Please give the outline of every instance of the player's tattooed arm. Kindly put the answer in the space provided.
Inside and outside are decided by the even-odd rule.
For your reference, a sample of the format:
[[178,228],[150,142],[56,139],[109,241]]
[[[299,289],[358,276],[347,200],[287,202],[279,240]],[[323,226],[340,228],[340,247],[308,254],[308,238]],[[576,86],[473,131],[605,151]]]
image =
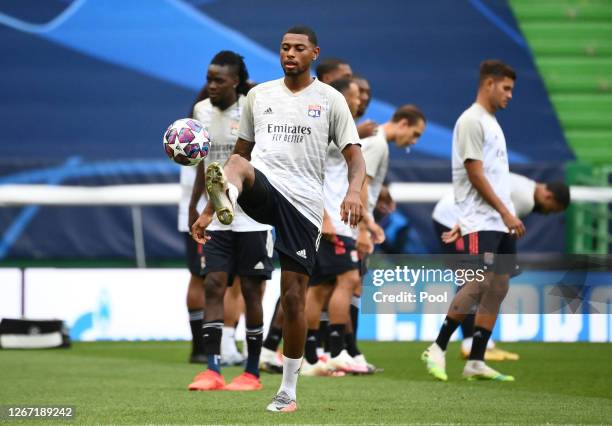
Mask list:
[[348,167],[348,175],[349,187],[346,195],[341,205],[341,218],[343,222],[348,223],[351,227],[355,228],[361,219],[364,209],[360,199],[361,190],[365,177],[365,162],[359,145],[351,144],[344,148],[342,152]]
[[234,148],[233,154],[237,154],[241,156],[249,161],[251,160],[251,153],[254,147],[255,143],[247,141],[241,138],[238,138]]

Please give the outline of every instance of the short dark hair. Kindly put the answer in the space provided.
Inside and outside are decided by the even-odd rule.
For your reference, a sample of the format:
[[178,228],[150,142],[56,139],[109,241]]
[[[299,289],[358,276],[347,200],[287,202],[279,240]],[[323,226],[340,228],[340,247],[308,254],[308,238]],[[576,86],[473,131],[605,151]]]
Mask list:
[[237,93],[246,95],[252,86],[248,82],[249,75],[243,56],[231,51],[224,50],[217,53],[212,59],[211,64],[222,66],[228,66],[233,67],[239,80],[238,85],[236,88]]
[[546,189],[550,191],[553,195],[556,201],[562,205],[564,209],[567,209],[571,201],[570,192],[568,185],[563,182],[559,181],[552,182],[546,183]]
[[355,80],[361,80],[365,81],[369,83],[369,80],[361,74],[353,73],[353,74],[352,78]]
[[339,92],[343,94],[347,91],[350,86],[350,84],[354,82],[351,78],[341,78],[339,79],[334,81],[328,84]]
[[341,59],[337,58],[325,58],[320,61],[316,68],[317,79],[322,80],[323,76],[339,68],[341,65],[348,64],[347,62]]
[[480,75],[479,82],[481,83],[487,78],[492,77],[495,79],[501,79],[507,77],[515,81],[517,77],[514,69],[500,60],[492,59],[481,62],[480,67]]
[[397,123],[403,119],[407,120],[409,125],[413,126],[417,124],[420,119],[426,124],[426,118],[422,111],[416,106],[411,104],[409,104],[400,107],[395,111],[391,119],[392,122]]
[[299,34],[306,35],[311,43],[315,46],[318,46],[318,42],[316,34],[312,28],[302,25],[297,25],[288,29],[285,33],[286,34]]

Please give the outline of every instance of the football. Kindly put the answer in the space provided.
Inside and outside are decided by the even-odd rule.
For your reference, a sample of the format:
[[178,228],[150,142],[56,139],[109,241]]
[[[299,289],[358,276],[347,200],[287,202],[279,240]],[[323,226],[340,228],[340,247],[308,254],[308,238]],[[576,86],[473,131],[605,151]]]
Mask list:
[[187,118],[177,120],[168,127],[163,136],[163,144],[165,153],[170,159],[179,164],[186,166],[192,166],[196,165],[208,155],[211,143],[208,132],[200,122],[194,119]]

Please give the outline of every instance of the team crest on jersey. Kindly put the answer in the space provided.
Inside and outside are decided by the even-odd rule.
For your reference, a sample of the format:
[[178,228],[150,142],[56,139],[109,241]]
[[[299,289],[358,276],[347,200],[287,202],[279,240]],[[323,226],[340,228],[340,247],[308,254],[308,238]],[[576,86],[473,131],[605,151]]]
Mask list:
[[309,105],[308,108],[308,116],[313,118],[317,118],[320,117],[321,113],[321,106],[319,105]]
[[237,136],[239,128],[239,122],[235,121],[233,121],[230,126],[230,131],[232,136]]

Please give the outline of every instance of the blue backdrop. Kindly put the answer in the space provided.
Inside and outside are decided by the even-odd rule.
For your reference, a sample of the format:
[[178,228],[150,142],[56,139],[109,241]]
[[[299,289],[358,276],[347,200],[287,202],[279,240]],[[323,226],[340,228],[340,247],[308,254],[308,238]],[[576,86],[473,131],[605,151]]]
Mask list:
[[[450,132],[457,116],[474,100],[479,61],[491,57],[503,59],[518,70],[515,98],[508,110],[498,114],[509,144],[511,168],[535,178],[548,179],[562,177],[562,163],[572,157],[529,51],[506,1],[468,1],[438,0],[426,2],[314,1],[310,2],[259,0],[256,7],[244,1],[114,0],[48,0],[44,2],[0,0],[0,55],[4,60],[0,72],[0,114],[3,126],[0,136],[4,150],[0,163],[0,183],[17,182],[88,185],[143,182],[177,182],[179,168],[165,159],[160,142],[162,131],[172,121],[185,115],[203,82],[206,65],[217,51],[230,48],[244,55],[253,81],[264,81],[281,76],[277,53],[280,35],[295,22],[309,24],[318,32],[323,57],[338,56],[350,62],[354,70],[370,79],[375,99],[366,115],[380,122],[387,120],[395,107],[405,103],[417,103],[429,118],[428,130],[410,154],[392,148],[390,181],[449,181]],[[0,209],[0,258],[131,258],[133,249],[128,209],[124,208],[25,208]],[[175,231],[176,208],[145,208],[145,240],[148,257],[181,258],[182,242]],[[431,205],[403,206],[396,218],[404,223],[397,237],[410,241],[412,246],[396,245],[403,250],[423,251],[436,244],[429,220]],[[555,252],[563,248],[562,217],[529,219],[528,227],[545,233],[525,239],[523,249]]]

